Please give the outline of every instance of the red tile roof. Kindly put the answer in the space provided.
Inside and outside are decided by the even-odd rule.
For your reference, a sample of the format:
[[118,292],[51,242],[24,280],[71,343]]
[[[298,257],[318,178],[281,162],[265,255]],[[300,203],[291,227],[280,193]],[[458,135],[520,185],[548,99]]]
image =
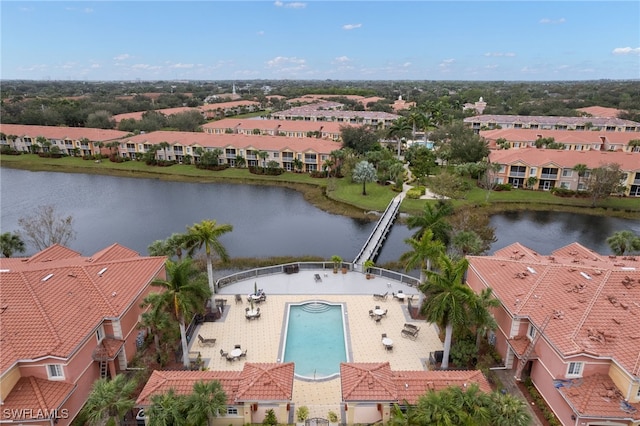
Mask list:
[[427,391],[432,390],[438,391],[451,386],[458,386],[462,387],[476,382],[482,392],[491,392],[491,386],[480,370],[422,371],[392,371],[388,362],[382,363],[341,363],[341,379],[342,401],[347,402],[385,402],[402,403],[406,401],[414,405],[420,396],[424,395]]
[[294,363],[245,363],[243,371],[154,371],[136,401],[136,406],[149,406],[153,395],[165,393],[172,388],[178,394],[188,395],[192,392],[194,383],[201,381],[219,380],[226,395],[228,404],[235,404],[243,402],[262,401],[291,401],[293,392]]
[[636,421],[640,420],[640,403],[629,403],[625,402],[621,394],[614,383],[609,376],[602,374],[596,374],[591,376],[567,381],[558,382],[558,391],[573,408],[577,412],[582,416],[587,417],[606,418],[611,421],[618,419],[632,419]]
[[237,149],[247,149],[273,151],[312,152],[329,154],[331,151],[340,149],[343,144],[331,140],[312,138],[292,138],[281,136],[259,136],[236,134],[224,134],[216,135],[199,132],[156,131],[127,138],[126,142],[137,143],[158,144],[162,142],[167,142],[172,145],[177,144],[184,146],[199,146],[207,148],[220,148],[233,147]]
[[39,136],[45,137],[49,139],[62,140],[79,140],[86,138],[93,142],[114,140],[119,139],[130,133],[117,130],[74,127],[40,126],[36,125],[0,124],[0,132],[9,135],[15,135],[19,137],[30,137],[35,140]]
[[609,118],[617,118],[620,113],[624,112],[624,110],[614,108],[610,108],[598,106],[593,106],[591,107],[579,108],[576,110],[582,112],[594,117]]
[[198,108],[202,111],[210,111],[231,109],[243,106],[260,106],[260,103],[255,101],[241,100],[237,101],[206,104]]
[[604,143],[611,144],[618,144],[627,145],[631,140],[640,139],[640,133],[636,132],[621,132],[558,130],[536,129],[518,129],[509,128],[505,129],[481,130],[479,135],[490,141],[494,141],[503,138],[511,142],[534,142],[540,138],[552,138],[559,143],[571,144],[594,145],[600,146]]
[[[34,416],[38,413],[50,412],[54,409],[59,409],[67,398],[75,391],[75,385],[70,383],[59,381],[52,381],[35,378],[31,376],[20,378],[13,388],[11,392],[3,402],[1,407],[3,413],[23,413],[27,412]],[[7,420],[24,420],[24,414],[19,418],[8,417],[4,414],[2,417],[3,422]]]
[[345,124],[336,122],[311,121],[293,120],[262,120],[240,119],[228,118],[211,122],[203,125],[202,129],[241,129],[247,131],[251,131],[255,129],[259,129],[263,131],[286,132],[311,132],[316,131],[334,133],[340,133]]
[[492,150],[489,155],[489,161],[493,163],[504,164],[513,164],[520,163],[536,167],[541,167],[549,165],[554,165],[558,167],[571,169],[578,163],[586,164],[589,169],[600,167],[604,164],[609,163],[618,163],[622,170],[629,171],[636,170],[640,170],[640,154],[628,152],[588,151],[552,150],[548,149],[526,148],[519,149],[497,150]]
[[[174,108],[169,108],[153,110],[166,116],[174,115],[191,111],[195,111],[200,112],[200,109],[195,107],[178,107]],[[141,120],[143,115],[148,111],[137,111],[139,112],[134,112],[114,115],[112,118],[116,123],[120,123],[123,120],[128,119]]]
[[[119,317],[127,311],[138,296],[164,268],[165,257],[141,257],[131,250],[115,245],[106,251],[99,252],[103,258],[84,257],[62,246],[53,246],[29,258],[0,259],[1,278],[0,297],[2,305],[0,312],[0,340],[2,347],[2,356],[0,362],[0,372],[4,372],[17,362],[48,356],[69,357],[78,349],[81,342],[93,333],[105,318]],[[109,255],[118,252],[127,256],[119,258]]]
[[540,255],[517,244],[502,249],[492,256],[469,256],[470,271],[478,275],[486,287],[491,287],[507,311],[514,317],[526,317],[539,327],[547,316],[552,317],[543,334],[563,356],[583,353],[615,359],[617,363],[633,375],[640,375],[640,331],[637,326],[640,315],[640,260],[634,257],[606,257],[593,252],[577,243],[573,243],[546,256]]

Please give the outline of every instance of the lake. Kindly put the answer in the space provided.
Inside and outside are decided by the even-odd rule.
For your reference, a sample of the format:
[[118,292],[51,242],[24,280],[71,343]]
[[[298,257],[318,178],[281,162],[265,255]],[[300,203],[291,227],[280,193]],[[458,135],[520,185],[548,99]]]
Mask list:
[[[190,183],[69,173],[35,172],[0,167],[0,228],[2,232],[18,231],[18,218],[28,215],[40,205],[54,204],[60,214],[73,214],[77,238],[68,245],[86,256],[116,242],[146,255],[149,243],[176,233],[186,232],[186,227],[206,219],[214,219],[219,223],[231,224],[235,229],[220,239],[231,257],[256,257],[312,255],[327,259],[337,254],[347,261],[354,259],[376,224],[325,212],[307,202],[300,193],[287,188],[216,183]],[[492,245],[491,252],[517,241],[543,254],[575,241],[604,254],[611,253],[604,239],[617,230],[632,230],[640,235],[640,221],[634,220],[567,213],[526,211],[494,215],[491,219],[498,241]],[[409,247],[403,241],[414,233],[402,224],[395,224],[376,262],[381,263],[397,260]]]

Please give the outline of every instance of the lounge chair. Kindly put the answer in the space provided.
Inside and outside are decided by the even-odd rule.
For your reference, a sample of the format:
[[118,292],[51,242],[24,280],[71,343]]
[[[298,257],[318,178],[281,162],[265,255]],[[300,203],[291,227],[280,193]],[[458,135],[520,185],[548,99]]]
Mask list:
[[316,274],[318,273],[314,274],[315,283],[316,282],[322,282],[322,278],[321,278],[320,274]]
[[216,339],[214,338],[203,338],[199,333],[198,335],[199,345],[202,346],[214,346],[216,342]]
[[404,328],[401,332],[401,336],[404,337],[412,339],[410,340],[415,340],[417,339],[419,330],[411,330]]
[[419,327],[413,324],[405,323],[404,326],[404,328],[409,330],[412,331],[419,331],[420,329]]

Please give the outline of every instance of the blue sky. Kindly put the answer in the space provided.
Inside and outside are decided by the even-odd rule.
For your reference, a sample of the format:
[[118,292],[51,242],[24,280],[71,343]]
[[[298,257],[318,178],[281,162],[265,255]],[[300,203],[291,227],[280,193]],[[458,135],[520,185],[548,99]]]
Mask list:
[[413,1],[103,1],[96,2],[80,1],[7,1],[1,0],[1,56],[0,79],[103,80],[239,80],[262,79],[409,80],[522,80],[531,81],[612,79],[640,79],[640,2],[636,1]]

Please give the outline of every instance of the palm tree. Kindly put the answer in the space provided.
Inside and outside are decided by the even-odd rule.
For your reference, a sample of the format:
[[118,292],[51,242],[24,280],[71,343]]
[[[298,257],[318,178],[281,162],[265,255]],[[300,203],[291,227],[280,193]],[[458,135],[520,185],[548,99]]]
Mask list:
[[300,159],[296,158],[295,157],[292,161],[292,163],[294,170],[301,171],[304,165],[302,161]]
[[471,230],[459,231],[453,238],[452,244],[463,256],[470,255],[478,255],[482,253],[484,244],[482,240],[476,232]]
[[262,168],[265,168],[266,164],[265,162],[269,155],[270,154],[266,151],[258,151],[256,154],[258,158],[260,158],[262,161]]
[[588,169],[587,165],[581,163],[577,163],[572,169],[578,173],[578,179],[577,188],[575,189],[579,190],[581,181],[581,179],[586,173]]
[[163,149],[163,160],[166,161],[167,161],[167,147],[168,149],[171,145],[168,142],[164,141],[162,143],[161,141],[158,145],[159,148]]
[[171,318],[164,304],[164,297],[162,293],[150,293],[145,297],[141,306],[143,309],[149,307],[149,310],[145,312],[141,315],[140,327],[146,328],[149,334],[153,335],[154,341],[154,346],[156,353],[160,354],[161,347],[160,346],[161,339],[165,331],[171,328]]
[[333,160],[329,158],[325,160],[322,166],[323,170],[325,170],[327,173],[327,177],[328,179],[331,175],[331,171],[333,168],[335,164]]
[[606,241],[609,246],[614,254],[618,256],[624,256],[628,252],[640,251],[640,237],[631,231],[627,230],[623,231],[618,231],[616,232],[606,239]]
[[366,183],[375,181],[377,177],[375,169],[373,165],[367,161],[362,161],[357,164],[352,173],[352,178],[355,182],[362,183],[362,195],[365,196],[367,195],[366,190]]
[[421,307],[421,312],[428,322],[434,323],[445,330],[444,350],[441,368],[447,369],[454,325],[459,326],[466,322],[469,306],[472,302],[475,295],[469,287],[463,284],[463,278],[468,266],[468,260],[465,258],[455,261],[445,255],[441,255],[438,260],[438,271],[426,271],[427,281],[419,287],[424,296],[424,301]]
[[500,392],[493,392],[490,396],[489,406],[490,418],[489,423],[494,426],[527,426],[531,424],[532,418],[526,402],[520,398],[510,394],[504,394]]
[[105,145],[104,142],[100,141],[97,141],[93,143],[93,146],[98,148],[97,153],[96,151],[95,155],[101,155],[101,147],[102,149]]
[[93,385],[83,409],[86,414],[89,425],[106,425],[116,426],[125,413],[133,408],[136,400],[132,398],[133,393],[136,389],[136,382],[127,378],[124,374],[118,374],[111,380],[104,378],[97,380]]
[[[201,249],[204,245],[207,262],[207,270],[209,285],[212,295],[215,294],[215,289],[213,277],[212,251],[216,253],[223,261],[227,261],[229,257],[225,248],[218,239],[223,235],[233,230],[232,225],[228,224],[218,225],[215,220],[205,220],[187,228],[187,233],[185,245],[189,250]],[[213,307],[214,302],[212,298],[211,305]]]
[[191,259],[187,259],[179,263],[175,263],[171,261],[166,262],[168,280],[156,279],[151,284],[165,289],[162,293],[163,299],[158,303],[169,308],[179,323],[181,338],[183,362],[185,368],[189,367],[188,347],[186,333],[186,317],[196,312],[201,311],[205,301],[211,294],[205,283],[198,279],[198,272],[193,268]]
[[408,120],[404,117],[399,117],[388,130],[388,136],[396,139],[397,143],[397,157],[400,158],[401,152],[402,139],[407,137],[412,132],[412,127]]
[[470,306],[470,319],[476,330],[476,348],[479,352],[482,339],[488,330],[497,328],[497,324],[490,311],[490,308],[500,306],[500,301],[493,297],[492,288],[485,288],[480,293],[475,296]]
[[188,396],[186,401],[189,408],[189,412],[187,416],[187,423],[194,425],[200,425],[211,424],[211,419],[217,416],[219,412],[223,412],[226,407],[227,397],[218,379],[206,382],[200,381],[195,383],[193,387],[193,393]]
[[153,395],[151,398],[151,406],[146,414],[149,419],[149,426],[181,426],[186,425],[187,410],[186,397],[183,395],[177,395],[172,387],[167,393]]
[[433,233],[430,229],[426,229],[419,240],[412,238],[405,239],[405,243],[409,244],[413,250],[406,252],[401,255],[400,260],[405,266],[405,270],[413,269],[419,266],[420,270],[420,282],[424,283],[426,279],[426,270],[431,270],[431,261],[440,257],[445,251],[445,246],[441,241],[433,239]]
[[411,416],[408,423],[412,425],[447,426],[475,426],[471,417],[459,406],[453,394],[447,390],[438,391],[430,390],[424,395],[420,396]]
[[23,241],[18,233],[5,232],[0,235],[0,251],[5,258],[10,258],[15,252],[24,253],[26,249],[24,241]]
[[463,389],[463,388],[455,386],[450,387],[444,392],[449,392],[453,398],[456,406],[467,415],[468,415],[472,425],[476,425],[489,424],[488,421],[491,415],[489,408],[489,403],[490,399],[489,395],[481,391],[477,383],[473,383]]
[[435,206],[431,203],[426,203],[422,215],[418,216],[412,216],[407,219],[407,225],[409,229],[418,228],[418,231],[414,233],[413,238],[420,238],[426,229],[431,229],[435,239],[443,242],[445,246],[449,244],[449,233],[451,229],[451,225],[446,221],[446,217],[453,213],[453,208],[450,202],[443,201],[439,201]]

